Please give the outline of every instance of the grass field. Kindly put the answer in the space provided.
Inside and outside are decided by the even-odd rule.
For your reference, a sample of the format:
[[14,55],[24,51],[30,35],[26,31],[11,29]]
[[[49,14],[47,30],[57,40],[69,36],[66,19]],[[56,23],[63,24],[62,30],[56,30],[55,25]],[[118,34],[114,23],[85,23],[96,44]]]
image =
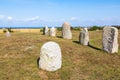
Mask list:
[[[78,43],[80,31],[72,31],[73,35],[73,39],[71,40],[65,40],[61,38],[61,32],[59,32],[57,33],[57,37],[51,37],[42,35],[42,33],[12,33],[12,37],[9,38],[5,37],[5,34],[0,34],[0,80],[119,80],[120,78],[120,47],[119,49],[119,53],[111,54],[109,54],[101,50],[102,48],[102,31],[90,31],[90,43],[91,47],[87,46],[83,46]],[[53,72],[49,72],[39,69],[37,64],[37,60],[39,57],[40,53],[40,49],[43,44],[49,41],[53,41],[57,42],[60,46],[62,51],[62,67],[60,70]],[[120,30],[119,32],[119,46],[120,44]]]

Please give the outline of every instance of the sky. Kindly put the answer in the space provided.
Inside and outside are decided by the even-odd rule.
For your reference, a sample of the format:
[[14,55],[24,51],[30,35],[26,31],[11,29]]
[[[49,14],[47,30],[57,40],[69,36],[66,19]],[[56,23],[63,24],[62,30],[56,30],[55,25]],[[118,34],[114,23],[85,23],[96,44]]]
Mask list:
[[61,26],[64,22],[68,22],[73,26],[92,26],[96,25],[100,26],[109,25],[120,25],[120,0],[0,0],[0,26],[17,27],[42,26],[48,25],[49,26]]

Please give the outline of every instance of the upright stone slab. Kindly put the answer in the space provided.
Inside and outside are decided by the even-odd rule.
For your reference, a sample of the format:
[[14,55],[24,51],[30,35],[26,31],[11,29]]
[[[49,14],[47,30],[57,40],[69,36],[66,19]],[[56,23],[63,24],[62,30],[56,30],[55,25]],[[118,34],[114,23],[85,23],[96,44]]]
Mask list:
[[9,31],[6,32],[6,37],[11,37],[11,35]]
[[80,32],[79,41],[82,45],[88,45],[89,41],[89,33],[87,29],[88,28],[82,28],[84,29]]
[[72,35],[71,28],[70,24],[67,22],[65,22],[62,26],[62,35],[63,39],[72,39]]
[[43,35],[49,35],[49,30],[48,26],[45,26],[43,30]]
[[56,30],[53,26],[51,29],[50,27],[50,36],[56,36]]
[[114,27],[104,27],[103,32],[103,42],[102,40],[103,46],[103,50],[109,53],[117,53],[118,51],[118,29]]
[[62,60],[61,54],[61,50],[58,44],[54,42],[48,42],[44,44],[41,49],[40,54],[39,67],[40,68],[44,70],[51,71],[55,71],[61,68]]

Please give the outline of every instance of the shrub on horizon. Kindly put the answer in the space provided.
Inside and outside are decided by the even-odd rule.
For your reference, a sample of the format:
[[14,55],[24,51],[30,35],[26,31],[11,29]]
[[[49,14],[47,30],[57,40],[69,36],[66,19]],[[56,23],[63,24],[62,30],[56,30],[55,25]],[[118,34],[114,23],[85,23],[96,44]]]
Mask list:
[[97,26],[93,26],[88,29],[90,31],[101,30],[103,29],[103,27]]

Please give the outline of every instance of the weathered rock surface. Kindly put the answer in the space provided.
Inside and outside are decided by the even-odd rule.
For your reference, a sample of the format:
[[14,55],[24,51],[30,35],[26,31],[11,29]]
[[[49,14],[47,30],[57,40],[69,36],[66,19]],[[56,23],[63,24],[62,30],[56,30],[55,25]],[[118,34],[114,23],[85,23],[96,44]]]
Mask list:
[[72,35],[71,28],[70,24],[67,22],[65,22],[62,26],[62,35],[63,39],[72,39]]
[[40,68],[44,70],[51,71],[55,71],[61,68],[62,60],[61,54],[61,50],[58,44],[54,42],[48,42],[44,44],[41,49],[40,54],[39,67]]
[[53,26],[51,29],[50,27],[50,36],[56,36],[56,30]]
[[80,33],[79,40],[80,44],[84,45],[88,45],[89,41],[89,33],[87,29],[88,28],[83,28],[83,29]]
[[6,33],[6,37],[11,37],[11,34],[8,30]]
[[48,26],[45,26],[43,30],[43,35],[49,35],[49,30]]
[[104,27],[103,32],[103,42],[102,40],[103,44],[103,50],[109,53],[117,53],[118,51],[118,29],[114,27]]

